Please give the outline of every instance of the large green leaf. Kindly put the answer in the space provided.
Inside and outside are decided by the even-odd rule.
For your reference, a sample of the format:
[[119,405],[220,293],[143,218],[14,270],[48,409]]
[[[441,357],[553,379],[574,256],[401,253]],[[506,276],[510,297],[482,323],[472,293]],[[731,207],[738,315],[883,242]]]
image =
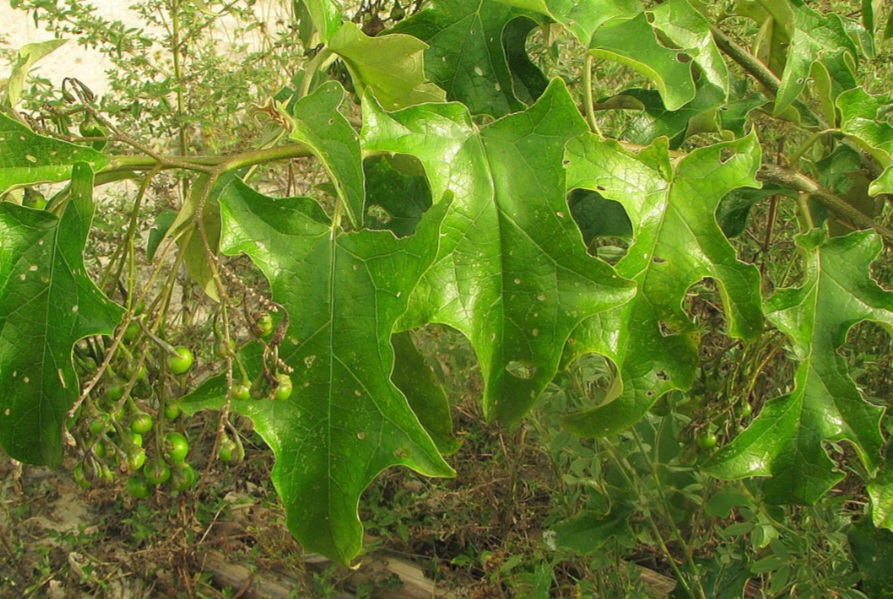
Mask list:
[[861,88],[857,88],[838,95],[837,104],[841,117],[840,129],[857,144],[872,155],[887,170],[869,186],[869,194],[874,195],[882,193],[893,193],[893,126],[881,116],[891,102],[890,96],[881,97],[870,95]]
[[22,123],[0,112],[0,196],[12,186],[46,182],[56,182],[66,180],[72,176],[73,165],[77,162],[85,162],[96,170],[108,164],[108,159],[102,154],[92,149],[38,135]]
[[341,28],[343,11],[342,3],[337,0],[296,0],[296,4],[300,4],[303,9],[302,14],[305,18],[309,17],[309,23],[301,22],[302,34],[305,43],[312,43],[313,39],[311,31],[317,33],[319,37],[319,42],[326,43]]
[[248,254],[270,281],[273,297],[290,314],[290,326],[278,356],[293,368],[294,395],[285,403],[265,400],[240,403],[238,409],[250,417],[277,457],[271,477],[286,508],[289,529],[309,551],[316,551],[346,563],[356,556],[362,546],[363,530],[356,511],[361,493],[377,474],[392,465],[403,465],[429,476],[452,476],[452,472],[403,396],[389,378],[395,361],[390,336],[420,276],[437,255],[439,227],[448,202],[431,208],[412,237],[398,238],[388,231],[363,231],[348,233],[312,217],[308,198],[276,200],[262,196],[237,180],[220,197],[223,225],[221,248],[226,254]]
[[679,60],[680,51],[666,47],[659,42],[647,15],[643,12],[630,17],[616,17],[606,22],[596,30],[588,51],[595,56],[619,62],[637,70],[649,79],[657,88],[668,110],[675,111],[694,99],[696,90],[691,68],[689,64]]
[[[431,80],[445,90],[448,99],[463,102],[473,114],[484,114],[498,117],[525,108],[525,103],[536,99],[546,86],[547,80],[530,62],[525,49],[526,33],[533,23],[524,12],[493,0],[435,0],[432,6],[398,25],[394,30],[412,35],[428,43],[430,47],[425,54],[425,66]],[[521,19],[521,24],[512,22]]]
[[566,422],[575,433],[587,436],[601,436],[616,433],[634,424],[664,392],[691,386],[698,363],[698,333],[680,306],[689,287],[707,276],[715,280],[726,308],[729,336],[751,338],[761,330],[760,277],[755,267],[741,263],[716,222],[715,213],[718,203],[727,193],[741,187],[757,187],[754,176],[760,163],[760,148],[753,134],[738,141],[701,148],[671,164],[665,139],[633,156],[616,143],[588,134],[569,142],[566,156],[569,186],[596,190],[605,197],[622,203],[633,226],[634,241],[616,267],[620,275],[637,281],[637,294],[631,302],[585,321],[574,333],[567,346],[567,359],[586,352],[596,352],[611,358],[618,367],[623,386],[620,396],[607,404],[569,416]]
[[343,115],[338,110],[344,98],[344,88],[337,82],[329,81],[318,88],[311,94],[298,100],[292,108],[290,119],[292,128],[290,139],[307,144],[313,153],[322,163],[329,174],[351,223],[358,228],[363,225],[364,195],[364,178],[360,156],[360,147],[357,134]]
[[834,14],[820,14],[802,3],[798,3],[794,8],[794,16],[791,26],[790,41],[787,51],[787,56],[774,108],[774,114],[780,115],[796,100],[805,87],[814,63],[819,62],[824,64],[836,88],[836,93],[856,87],[853,63],[857,55],[856,47],[839,16]]
[[57,465],[63,456],[62,427],[66,415],[80,391],[71,358],[74,342],[88,335],[110,334],[121,317],[121,309],[106,298],[85,274],[82,254],[94,213],[92,197],[93,173],[87,165],[78,164],[73,168],[70,199],[60,220],[48,212],[29,209],[6,202],[0,204],[0,389],[0,443],[11,457],[27,463]]
[[485,382],[484,409],[488,417],[512,421],[523,416],[555,374],[567,336],[582,320],[628,300],[632,294],[631,284],[616,275],[608,265],[589,256],[569,213],[565,195],[565,177],[561,164],[565,141],[587,130],[564,84],[556,79],[536,104],[524,112],[506,117],[478,131],[463,106],[455,104],[425,105],[387,114],[367,97],[363,135],[364,149],[415,155],[427,173],[435,202],[452,196],[452,203],[445,219],[438,259],[417,289],[404,326],[411,327],[430,322],[445,323],[465,333],[475,348]]
[[62,39],[54,39],[45,41],[26,44],[20,48],[16,54],[16,59],[13,65],[12,71],[6,83],[5,103],[10,107],[15,108],[21,98],[22,89],[26,78],[34,64],[39,60],[52,52],[68,40]]
[[893,294],[879,287],[869,274],[870,264],[882,248],[881,240],[871,232],[856,232],[847,236],[827,239],[823,231],[816,230],[798,239],[803,255],[805,272],[802,286],[779,290],[766,304],[767,318],[790,338],[794,354],[800,361],[795,376],[795,387],[792,393],[768,402],[752,425],[729,445],[716,454],[707,467],[711,474],[724,479],[752,476],[771,476],[764,486],[765,497],[777,503],[813,503],[843,477],[825,451],[822,443],[845,441],[851,443],[869,474],[877,471],[883,442],[879,422],[883,410],[866,402],[849,374],[846,362],[837,352],[851,327],[865,319],[893,326]]
[[338,54],[347,66],[356,87],[361,96],[364,89],[371,89],[380,103],[391,110],[425,102],[445,101],[445,92],[426,79],[424,67],[424,51],[428,45],[409,35],[395,34],[372,37],[365,35],[354,23],[345,23],[330,40],[329,49]]
[[[715,43],[710,30],[710,22],[687,0],[670,0],[654,7],[647,13],[653,28],[664,36],[670,46],[685,54],[700,68],[699,79],[703,85],[705,81],[720,91],[724,100],[729,94],[729,72],[722,55]],[[681,59],[677,54],[677,60]]]
[[588,46],[592,38],[594,31],[606,21],[616,16],[631,16],[641,11],[641,5],[634,0],[589,0],[585,1],[573,0],[498,0],[503,3],[548,16],[571,31],[580,43]]

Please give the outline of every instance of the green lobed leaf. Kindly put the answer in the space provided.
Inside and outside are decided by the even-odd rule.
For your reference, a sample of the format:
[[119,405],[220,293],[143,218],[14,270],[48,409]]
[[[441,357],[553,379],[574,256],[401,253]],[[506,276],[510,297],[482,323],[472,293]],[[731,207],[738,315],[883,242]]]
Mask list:
[[[295,0],[303,6],[304,14],[309,15],[314,30],[319,36],[319,42],[326,43],[341,28],[343,9],[339,0]],[[312,35],[306,31],[302,31],[302,36],[307,44],[312,43]],[[307,26],[302,20],[301,24],[302,29]]]
[[[728,98],[730,85],[728,68],[710,30],[710,22],[687,0],[670,0],[651,8],[647,14],[654,29],[664,35],[670,45],[691,59],[693,63],[699,67],[699,83],[703,86],[713,86],[719,93],[721,100],[717,99],[717,106]],[[681,58],[677,54],[677,62]]]
[[679,59],[681,51],[668,48],[660,43],[646,13],[641,13],[628,17],[616,17],[605,22],[595,31],[588,52],[597,57],[616,61],[626,65],[640,72],[656,86],[668,110],[675,111],[694,99],[696,92],[691,66]]
[[271,477],[287,509],[287,525],[305,548],[346,563],[359,553],[364,531],[356,512],[361,493],[376,475],[390,466],[403,465],[429,476],[452,476],[452,472],[403,396],[389,378],[395,362],[390,337],[420,276],[435,257],[438,246],[438,233],[447,203],[431,208],[412,237],[397,238],[387,231],[344,232],[309,215],[306,198],[276,200],[263,196],[236,180],[220,198],[223,223],[221,246],[226,254],[246,253],[261,269],[271,283],[273,299],[287,310],[291,323],[278,355],[293,369],[294,395],[284,403],[266,400],[241,402],[236,407],[251,418],[277,458]]
[[634,241],[616,267],[620,275],[636,281],[638,291],[633,301],[584,321],[568,340],[565,361],[591,351],[607,356],[617,365],[624,388],[620,396],[607,404],[567,416],[565,422],[574,433],[585,436],[602,436],[617,433],[636,423],[662,394],[673,389],[688,389],[693,382],[698,363],[698,332],[680,306],[689,287],[708,276],[717,284],[726,310],[729,336],[750,339],[761,331],[760,278],[756,267],[740,262],[714,217],[719,202],[727,193],[742,187],[758,187],[754,177],[760,163],[760,149],[754,134],[736,141],[701,148],[671,164],[665,139],[634,156],[615,143],[586,133],[568,143],[566,157],[569,187],[592,189],[624,206],[632,223]]
[[74,164],[80,161],[89,164],[95,171],[108,164],[108,158],[93,149],[38,135],[22,123],[0,112],[0,196],[13,186],[47,182],[57,182],[71,178]]
[[869,186],[869,194],[874,195],[893,192],[893,139],[893,126],[882,117],[882,113],[889,105],[891,100],[889,96],[871,96],[860,87],[843,93],[838,96],[836,104],[840,112],[840,129],[851,139],[876,159],[887,170]]
[[774,115],[780,115],[797,99],[805,87],[810,74],[813,63],[820,61],[826,66],[836,85],[837,93],[856,87],[853,62],[857,55],[856,47],[846,30],[839,16],[835,14],[822,15],[802,3],[798,3],[794,7],[794,15],[785,65],[774,108]]
[[548,16],[568,29],[577,39],[582,44],[588,46],[596,29],[609,19],[620,16],[631,16],[641,11],[641,5],[634,0],[589,0],[585,1],[573,0],[498,0],[503,3]]
[[[208,249],[217,257],[220,232],[220,215],[218,203],[219,194],[236,174],[230,172],[219,178],[212,178],[204,173],[196,178],[191,187],[189,197],[183,204],[165,233],[165,239],[175,235],[179,251],[183,254],[188,273],[197,286],[213,300],[219,300],[214,274],[209,264]],[[201,217],[204,239],[198,227],[196,216],[200,204],[203,204]]]
[[567,336],[584,319],[631,299],[631,284],[621,278],[606,264],[588,255],[568,210],[561,162],[566,141],[587,129],[563,82],[555,79],[533,107],[505,118],[477,131],[464,107],[457,104],[423,105],[387,114],[367,96],[364,105],[363,147],[368,151],[393,152],[415,156],[425,168],[435,202],[453,198],[445,219],[438,258],[418,287],[402,326],[408,328],[430,322],[448,324],[466,334],[475,349],[485,382],[483,403],[486,416],[511,422],[523,416],[554,376]]
[[79,387],[72,361],[72,349],[75,342],[86,336],[112,333],[122,314],[121,308],[109,301],[85,274],[82,254],[94,213],[92,197],[93,174],[88,165],[79,162],[73,167],[70,199],[60,220],[48,212],[29,209],[6,202],[0,203],[0,388],[0,443],[10,457],[28,463],[55,466],[61,462],[63,451],[62,428],[66,414],[79,394]]
[[412,234],[424,214],[432,204],[431,192],[421,166],[414,172],[416,164],[403,165],[411,158],[404,156],[375,155],[364,160],[364,168],[366,188],[366,227],[376,229],[387,229],[402,237]]
[[357,134],[346,119],[338,110],[343,100],[344,92],[343,87],[335,81],[329,81],[307,96],[298,100],[292,108],[290,119],[292,127],[290,139],[307,144],[313,153],[322,163],[329,174],[352,225],[357,228],[363,226],[364,194],[364,178],[360,156],[360,147]]
[[[493,0],[434,0],[431,7],[398,24],[392,31],[413,35],[431,46],[425,51],[425,67],[431,80],[446,91],[448,99],[463,102],[473,115],[483,114],[498,117],[523,109],[526,101],[533,101],[545,89],[547,81],[537,68],[531,64],[525,49],[526,34],[532,22],[525,12]],[[523,23],[512,23],[521,18]]]
[[799,360],[793,393],[768,401],[750,427],[714,456],[706,466],[708,472],[722,479],[731,479],[749,476],[772,476],[764,485],[764,494],[770,502],[812,504],[843,477],[823,447],[824,443],[846,441],[850,443],[870,475],[877,471],[883,442],[879,422],[883,410],[866,402],[849,374],[846,362],[837,352],[851,327],[866,319],[893,326],[893,294],[879,287],[869,274],[870,265],[883,246],[880,239],[871,232],[856,232],[846,236],[827,239],[823,231],[816,230],[797,239],[804,255],[804,279],[801,287],[781,289],[766,302],[767,318],[791,339],[794,354]]
[[5,97],[6,105],[13,108],[17,106],[20,99],[23,86],[26,78],[32,66],[39,60],[52,52],[68,40],[62,39],[54,39],[45,41],[26,44],[17,51],[12,71],[6,83],[6,92]]
[[416,38],[408,35],[394,34],[372,37],[365,35],[354,23],[346,22],[329,41],[329,49],[339,55],[346,65],[360,96],[365,89],[370,89],[382,105],[392,109],[402,108],[419,103],[445,101],[445,92],[426,79],[424,67],[424,50],[429,46]]
[[867,483],[867,489],[872,505],[871,515],[874,526],[887,529],[893,531],[893,470],[889,461],[885,461],[874,479]]

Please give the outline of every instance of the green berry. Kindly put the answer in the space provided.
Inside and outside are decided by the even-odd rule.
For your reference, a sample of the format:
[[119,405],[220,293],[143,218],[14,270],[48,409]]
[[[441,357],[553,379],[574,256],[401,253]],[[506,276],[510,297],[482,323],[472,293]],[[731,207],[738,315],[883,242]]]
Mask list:
[[718,442],[717,436],[713,433],[706,432],[699,435],[696,439],[696,443],[699,448],[704,449],[710,449],[716,446]]
[[110,422],[109,415],[106,413],[102,412],[95,415],[90,421],[88,427],[91,434],[95,436],[100,434],[108,428]]
[[253,333],[258,337],[264,337],[268,336],[273,332],[274,322],[272,317],[269,312],[263,311],[256,315],[256,318],[251,328]]
[[175,374],[183,374],[190,370],[194,362],[194,356],[191,350],[184,346],[179,346],[174,349],[174,353],[168,357],[168,365],[171,371]]
[[233,385],[232,396],[234,400],[243,401],[249,399],[251,396],[251,389],[249,384],[245,381],[241,381]]
[[140,435],[148,433],[152,430],[154,423],[151,415],[144,412],[140,412],[131,420],[130,429],[133,433],[141,434]]
[[142,468],[146,460],[146,452],[140,447],[135,447],[129,453],[127,459],[127,464],[130,471],[134,472]]
[[167,420],[171,421],[176,419],[180,415],[181,411],[180,407],[175,403],[169,403],[165,405],[164,412],[164,416]]
[[224,438],[221,442],[218,452],[218,457],[221,461],[229,463],[233,461],[236,445],[230,438]]
[[107,399],[112,402],[120,400],[123,397],[125,388],[124,382],[116,377],[110,380],[107,385],[105,394]]
[[152,485],[159,485],[164,483],[170,478],[171,474],[170,468],[161,459],[156,459],[144,467],[143,471],[147,482]]
[[147,480],[141,476],[137,475],[131,475],[126,482],[126,490],[129,495],[138,498],[145,498],[149,496],[150,492],[149,486]]
[[285,401],[291,396],[293,389],[293,385],[290,376],[284,373],[277,373],[276,378],[277,385],[272,399],[279,401]]
[[188,441],[184,435],[178,432],[171,432],[166,435],[164,448],[166,456],[174,463],[181,463],[185,460],[190,448]]
[[218,341],[215,345],[215,354],[218,358],[223,359],[235,353],[236,345],[234,340],[230,339],[228,344],[222,340]]
[[170,482],[172,489],[176,491],[184,491],[190,488],[195,484],[196,478],[196,472],[189,464],[183,463],[175,464],[172,470]]

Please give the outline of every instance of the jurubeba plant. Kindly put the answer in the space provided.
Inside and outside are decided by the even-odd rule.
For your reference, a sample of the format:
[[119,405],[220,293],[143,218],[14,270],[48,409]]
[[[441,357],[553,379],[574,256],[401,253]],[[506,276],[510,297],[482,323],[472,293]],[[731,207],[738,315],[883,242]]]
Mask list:
[[[435,478],[454,476],[446,457],[455,447],[447,397],[432,381],[407,332],[431,324],[450,326],[468,337],[483,375],[482,412],[508,426],[524,418],[559,372],[591,353],[610,364],[608,384],[562,420],[579,437],[606,437],[627,430],[654,412],[687,411],[688,424],[678,435],[690,445],[680,460],[719,479],[751,479],[769,504],[815,504],[850,473],[866,486],[872,525],[891,529],[893,475],[886,457],[885,398],[865,398],[839,351],[852,327],[866,320],[893,327],[893,295],[872,278],[872,264],[893,239],[882,209],[893,189],[891,98],[870,93],[862,82],[880,73],[893,19],[881,2],[865,2],[845,16],[795,0],[719,1],[440,0],[380,16],[378,3],[350,12],[330,0],[301,0],[291,16],[305,54],[293,53],[280,91],[231,107],[245,136],[222,155],[206,155],[221,144],[190,142],[215,133],[189,117],[190,93],[207,99],[208,88],[187,74],[194,57],[175,28],[165,43],[175,67],[153,99],[158,129],[139,124],[139,98],[129,120],[75,79],[68,79],[46,113],[29,103],[22,82],[33,61],[59,46],[56,41],[21,48],[7,84],[0,126],[0,441],[11,458],[55,466],[70,452],[79,485],[102,484],[123,469],[130,494],[140,497],[167,483],[186,491],[194,480],[180,411],[218,410],[216,456],[230,462],[244,455],[233,413],[248,417],[277,458],[271,477],[288,513],[288,527],[306,548],[349,563],[362,548],[359,496],[379,472],[398,464]],[[124,179],[136,184],[123,217],[127,225],[113,244],[90,244],[103,188]],[[201,24],[219,3],[157,3],[174,23]],[[688,297],[699,284],[709,289],[712,320],[694,310]],[[296,165],[308,169],[306,195],[295,195],[288,175]],[[79,13],[54,14],[34,3],[25,7],[57,24]],[[157,189],[168,189],[172,211],[153,201]],[[206,112],[209,123],[224,127],[233,117]],[[46,207],[32,201],[36,193],[49,194]],[[176,289],[189,309],[173,301]]]

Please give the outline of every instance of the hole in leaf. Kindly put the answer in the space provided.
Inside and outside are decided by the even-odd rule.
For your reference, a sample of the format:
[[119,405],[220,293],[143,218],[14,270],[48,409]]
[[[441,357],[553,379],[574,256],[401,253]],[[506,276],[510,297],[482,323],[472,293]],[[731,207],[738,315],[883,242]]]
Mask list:
[[422,165],[415,157],[398,154],[373,156],[364,160],[363,166],[366,177],[365,183],[366,195],[366,214],[367,226],[372,229],[384,229],[389,230],[399,237],[412,235],[423,215],[432,206],[432,197],[430,187]]
[[655,376],[661,381],[665,381],[669,380],[669,375],[663,370],[659,370],[655,372]]
[[864,398],[874,403],[886,406],[893,405],[893,378],[890,374],[893,363],[893,338],[880,324],[870,321],[863,321],[850,329],[847,335],[846,342],[838,349],[838,353],[843,356],[849,367],[849,374],[854,379]]
[[581,233],[589,253],[597,256],[610,263],[615,263],[625,255],[632,235],[632,226],[626,211],[620,203],[606,198],[596,191],[581,189],[575,189],[568,194],[567,200],[570,212]]
[[660,332],[663,337],[669,337],[677,334],[668,323],[664,321],[660,321],[659,324]]
[[534,21],[526,17],[519,17],[508,22],[503,30],[502,37],[502,43],[511,78],[510,89],[506,89],[506,85],[500,85],[496,92],[505,91],[512,94],[527,105],[533,104],[542,94],[548,86],[548,80],[540,69],[530,59],[531,52],[527,49],[529,36],[532,44],[536,45],[536,38],[541,36],[541,27]]
[[506,371],[517,378],[524,380],[530,380],[535,376],[537,369],[535,365],[527,361],[521,360],[511,360],[506,366]]
[[667,262],[666,260],[662,258],[655,255],[654,257],[653,255],[652,262],[655,264],[663,264]]
[[550,409],[564,413],[588,409],[611,402],[622,392],[622,384],[615,364],[608,358],[599,354],[589,353],[576,357],[556,378],[544,393],[541,401],[548,402]]
[[720,152],[720,163],[725,164],[730,160],[735,157],[737,153],[733,150],[727,147],[723,147]]
[[680,52],[681,53],[677,53],[675,57],[677,62],[679,62],[685,64],[691,62],[692,58],[688,55],[684,53]]

